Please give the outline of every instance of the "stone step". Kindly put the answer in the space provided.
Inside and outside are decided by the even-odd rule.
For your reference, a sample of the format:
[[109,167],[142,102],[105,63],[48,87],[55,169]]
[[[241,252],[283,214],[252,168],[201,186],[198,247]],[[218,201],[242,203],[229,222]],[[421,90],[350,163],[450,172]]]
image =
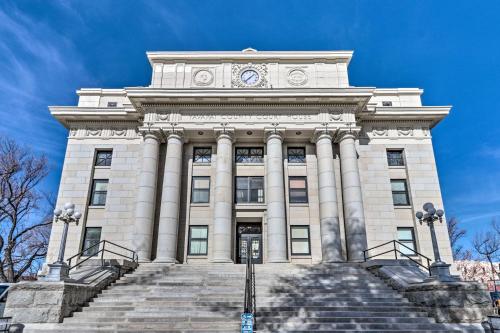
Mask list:
[[340,331],[357,332],[380,332],[426,332],[453,332],[451,331],[463,332],[460,327],[456,327],[456,331],[452,326],[448,326],[440,324],[424,323],[370,323],[319,323],[285,322],[286,323],[272,324],[264,323],[257,328],[259,328],[258,332],[264,331],[275,332],[294,332],[298,331],[309,332],[325,331],[332,332]]
[[[463,327],[438,324],[421,308],[413,304],[382,281],[356,264],[309,265],[271,264],[273,265],[255,265],[256,275],[257,332],[358,332],[362,333],[403,332],[409,333],[470,332]],[[102,292],[85,307],[59,325],[38,327],[37,333],[82,332],[95,333],[120,332],[181,333],[236,332],[240,331],[240,317],[243,305],[244,293],[245,265],[228,264],[170,265],[141,264],[135,272],[127,275]],[[25,333],[36,332],[25,329]]]

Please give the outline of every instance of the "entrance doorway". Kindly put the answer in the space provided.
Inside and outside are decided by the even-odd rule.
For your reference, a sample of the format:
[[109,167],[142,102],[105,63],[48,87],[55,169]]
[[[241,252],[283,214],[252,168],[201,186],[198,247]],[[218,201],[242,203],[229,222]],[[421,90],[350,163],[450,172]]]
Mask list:
[[[257,223],[237,223],[237,242],[238,246],[237,251],[237,263],[243,264],[247,262],[248,255],[252,255],[252,262],[256,264],[262,264],[263,257],[262,254],[262,228],[261,224]],[[250,248],[250,254],[247,252]]]

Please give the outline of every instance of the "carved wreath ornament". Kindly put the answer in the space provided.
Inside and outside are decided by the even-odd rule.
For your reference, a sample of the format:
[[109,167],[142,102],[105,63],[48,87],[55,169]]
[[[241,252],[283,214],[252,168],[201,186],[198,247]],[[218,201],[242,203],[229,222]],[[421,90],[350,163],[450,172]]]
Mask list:
[[308,79],[307,75],[304,70],[303,70],[299,68],[293,68],[295,69],[291,69],[288,73],[288,81],[290,85],[295,86],[302,86],[306,84]]
[[206,68],[202,68],[195,71],[193,77],[193,81],[195,85],[200,86],[207,86],[212,84],[214,80],[214,76],[211,70]]

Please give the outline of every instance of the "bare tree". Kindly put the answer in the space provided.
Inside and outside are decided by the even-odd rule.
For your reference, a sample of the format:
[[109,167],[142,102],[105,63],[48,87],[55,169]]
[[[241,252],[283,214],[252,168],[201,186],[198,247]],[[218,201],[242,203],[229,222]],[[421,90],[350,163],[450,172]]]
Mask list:
[[[490,264],[493,280],[497,280],[498,273],[494,266],[493,262],[499,260],[500,256],[500,234],[496,232],[490,232],[481,232],[477,233],[473,241],[473,246],[474,250],[478,255],[480,260],[487,260]],[[495,221],[492,221],[492,229],[496,228],[495,227]]]
[[0,193],[1,197],[0,206],[0,280],[6,282],[18,282],[22,276],[30,272],[47,253],[48,236],[52,222],[52,218],[48,213],[48,205],[45,198],[39,190],[39,185],[48,172],[47,162],[45,158],[34,155],[29,149],[22,147],[12,140],[0,137]]
[[463,250],[463,246],[459,244],[459,240],[463,238],[466,234],[466,230],[461,228],[460,227],[459,222],[454,216],[447,221],[448,233],[452,250],[453,258],[456,260],[463,260],[466,253]]

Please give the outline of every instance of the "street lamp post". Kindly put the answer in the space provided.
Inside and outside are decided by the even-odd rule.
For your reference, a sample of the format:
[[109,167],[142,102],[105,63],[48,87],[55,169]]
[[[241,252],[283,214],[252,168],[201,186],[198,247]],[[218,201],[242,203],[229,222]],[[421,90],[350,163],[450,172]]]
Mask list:
[[435,232],[434,222],[438,221],[442,223],[444,212],[441,208],[436,210],[432,203],[428,202],[423,205],[423,210],[426,212],[424,213],[420,211],[416,212],[416,216],[421,225],[424,222],[429,226],[431,235],[432,244],[434,255],[435,262],[430,265],[430,270],[431,280],[437,280],[443,282],[457,281],[457,278],[451,275],[450,270],[450,265],[441,260],[437,239]]
[[45,281],[64,281],[69,279],[69,266],[65,263],[64,258],[67,236],[69,224],[74,222],[77,226],[82,215],[81,213],[75,210],[75,204],[69,202],[64,205],[64,211],[60,209],[55,209],[54,212],[55,222],[60,221],[64,223],[60,246],[57,261],[49,265],[49,271],[47,275],[42,279]]

